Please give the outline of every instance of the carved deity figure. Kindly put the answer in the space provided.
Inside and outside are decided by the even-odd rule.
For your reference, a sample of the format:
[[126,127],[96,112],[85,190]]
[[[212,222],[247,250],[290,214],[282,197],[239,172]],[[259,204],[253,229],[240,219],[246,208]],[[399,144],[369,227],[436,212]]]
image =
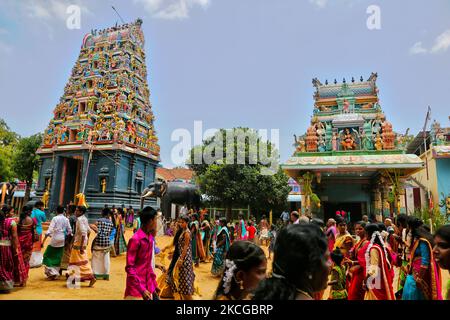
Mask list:
[[350,103],[345,99],[344,98],[343,107],[343,113],[350,113]]
[[381,151],[383,149],[383,145],[381,137],[379,133],[377,133],[375,140],[375,147],[377,151]]
[[382,133],[381,135],[383,143],[383,149],[388,150],[394,149],[395,141],[395,133],[393,132],[391,123],[386,120],[382,122]]
[[101,180],[101,192],[104,193],[106,192],[106,188],[107,184],[106,179],[104,176]]
[[315,152],[317,151],[318,143],[318,138],[316,130],[314,126],[314,124],[307,129],[306,140],[306,148],[307,152]]
[[344,151],[345,150],[355,150],[356,148],[356,144],[355,140],[353,136],[348,128],[347,127],[341,137],[341,145]]
[[338,146],[337,143],[337,133],[335,132],[333,132],[332,137],[332,149],[333,151],[337,151]]

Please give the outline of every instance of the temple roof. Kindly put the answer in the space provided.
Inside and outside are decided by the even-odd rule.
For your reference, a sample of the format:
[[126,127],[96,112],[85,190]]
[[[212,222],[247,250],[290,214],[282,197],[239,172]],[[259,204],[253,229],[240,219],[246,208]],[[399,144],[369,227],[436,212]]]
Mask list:
[[335,80],[335,84],[328,84],[327,80],[324,85],[317,78],[313,79],[313,84],[316,89],[315,98],[316,100],[329,99],[333,99],[341,97],[350,96],[377,96],[377,90],[376,85],[377,73],[372,73],[370,77],[365,81],[361,78],[359,82],[353,79],[352,77],[351,81],[346,81],[345,79],[340,83]]
[[356,170],[360,169],[367,170],[390,169],[405,169],[405,173],[410,173],[422,169],[424,165],[422,160],[417,155],[411,154],[391,154],[369,155],[352,155],[329,156],[292,157],[291,156],[282,166],[282,168],[287,171],[318,170],[338,171],[341,170]]
[[137,44],[142,48],[144,44],[144,38],[143,34],[141,30],[142,20],[138,19],[134,22],[116,26],[100,30],[94,29],[89,33],[85,35],[83,39],[82,48],[90,47],[94,47],[98,43],[104,42],[106,43],[116,41],[122,41],[127,39]]

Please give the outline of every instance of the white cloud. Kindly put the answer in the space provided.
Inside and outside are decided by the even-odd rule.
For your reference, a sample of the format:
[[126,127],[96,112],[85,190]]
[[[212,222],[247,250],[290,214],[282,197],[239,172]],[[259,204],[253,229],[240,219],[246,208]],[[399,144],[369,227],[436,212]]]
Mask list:
[[21,2],[23,11],[25,12],[28,17],[34,18],[45,22],[49,22],[55,19],[55,18],[61,21],[65,21],[69,15],[65,12],[70,5],[78,5],[80,8],[82,13],[92,14],[88,8],[79,0],[22,0]]
[[196,7],[200,7],[205,9],[210,5],[210,0],[134,0],[135,3],[142,4],[147,12],[148,11],[153,17],[170,20],[179,19],[184,19],[189,18],[189,13],[192,8]]
[[427,53],[428,51],[427,49],[423,47],[422,42],[417,42],[410,48],[409,52],[414,55],[419,54]]
[[434,46],[431,48],[430,52],[433,53],[437,53],[446,51],[450,46],[450,29],[444,32],[436,38]]
[[422,54],[429,53],[434,54],[443,52],[447,51],[450,47],[450,29],[448,29],[438,36],[436,38],[434,42],[434,44],[430,49],[424,48],[422,42],[420,41],[415,43],[409,50],[410,54]]
[[328,1],[329,0],[309,0],[309,2],[320,8],[324,8],[327,5]]

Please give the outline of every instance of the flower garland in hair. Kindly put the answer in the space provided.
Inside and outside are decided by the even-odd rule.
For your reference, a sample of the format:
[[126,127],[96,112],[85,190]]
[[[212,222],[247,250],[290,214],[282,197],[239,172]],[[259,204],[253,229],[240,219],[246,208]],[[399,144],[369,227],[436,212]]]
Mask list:
[[379,231],[375,231],[372,235],[370,242],[367,249],[365,253],[366,265],[366,274],[368,274],[370,270],[370,251],[374,244],[376,237],[380,238],[379,239],[385,254],[385,258],[388,264],[389,264],[388,255],[386,248],[385,241],[384,243],[383,238],[380,232]]
[[231,283],[233,279],[234,275],[234,273],[237,268],[236,264],[232,260],[226,259],[225,262],[225,270],[223,278],[223,281],[224,293],[227,294],[230,292],[231,288]]

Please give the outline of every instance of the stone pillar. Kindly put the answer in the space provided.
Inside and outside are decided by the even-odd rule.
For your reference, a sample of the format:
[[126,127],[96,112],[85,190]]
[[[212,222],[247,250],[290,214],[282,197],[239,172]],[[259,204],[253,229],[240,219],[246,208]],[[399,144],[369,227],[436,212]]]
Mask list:
[[114,155],[114,177],[113,192],[116,192],[118,187],[117,186],[118,170],[121,159],[121,156],[119,152],[117,150]]
[[[389,200],[389,187],[387,186],[383,186],[382,191],[382,213],[383,217],[389,217],[390,215],[390,204],[388,200]],[[382,222],[382,219],[381,220]]]
[[133,186],[133,182],[135,175],[136,175],[135,170],[136,159],[134,155],[133,154],[130,161],[129,174],[128,179],[129,177],[128,186],[128,192],[130,193],[132,192],[134,188]]
[[402,179],[399,182],[399,199],[400,205],[397,214],[406,214],[406,192],[404,185],[405,181],[406,180]]
[[382,211],[382,194],[379,188],[378,187],[374,189],[373,195],[373,199],[374,199],[373,203],[374,213],[377,220],[377,221],[381,221],[382,219],[382,215],[381,217]]

